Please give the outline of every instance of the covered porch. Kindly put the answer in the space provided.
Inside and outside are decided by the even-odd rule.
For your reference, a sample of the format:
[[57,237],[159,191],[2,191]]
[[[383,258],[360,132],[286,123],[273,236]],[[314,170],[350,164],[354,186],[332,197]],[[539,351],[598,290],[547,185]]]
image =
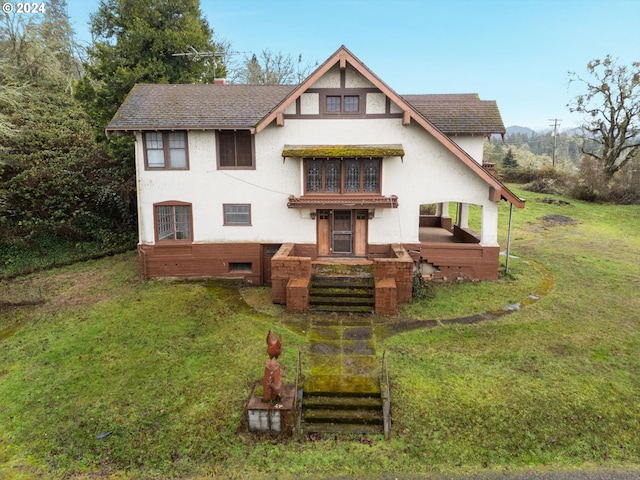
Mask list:
[[425,279],[445,281],[476,280],[494,280],[498,279],[499,255],[500,247],[496,245],[481,245],[482,234],[469,227],[469,204],[460,203],[455,210],[455,219],[449,216],[449,202],[437,203],[434,213],[420,215],[419,228],[419,269]]

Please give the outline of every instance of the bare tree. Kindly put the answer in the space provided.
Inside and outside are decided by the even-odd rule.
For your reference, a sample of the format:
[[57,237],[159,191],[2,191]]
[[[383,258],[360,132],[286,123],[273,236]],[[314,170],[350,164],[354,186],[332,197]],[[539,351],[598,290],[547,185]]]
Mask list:
[[290,54],[284,55],[282,52],[274,53],[268,50],[263,50],[259,55],[253,54],[245,57],[240,67],[236,69],[230,80],[234,83],[269,85],[284,84],[296,84],[302,82],[311,72],[317,64],[302,64],[302,54],[298,55],[297,63]]
[[606,174],[611,176],[635,156],[640,146],[640,62],[633,62],[631,66],[619,65],[608,54],[603,60],[596,59],[588,63],[587,68],[588,78],[584,78],[574,72],[569,72],[570,82],[578,82],[586,86],[586,92],[577,96],[569,106],[570,111],[583,113],[586,117],[582,127],[584,144],[583,153],[601,161]]

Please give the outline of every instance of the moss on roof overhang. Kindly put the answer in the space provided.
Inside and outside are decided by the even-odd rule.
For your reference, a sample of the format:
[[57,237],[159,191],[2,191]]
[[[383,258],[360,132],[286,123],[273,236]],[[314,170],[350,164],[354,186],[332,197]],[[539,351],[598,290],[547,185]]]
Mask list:
[[281,155],[285,157],[377,157],[398,156],[402,157],[406,154],[401,144],[386,144],[384,145],[285,145]]

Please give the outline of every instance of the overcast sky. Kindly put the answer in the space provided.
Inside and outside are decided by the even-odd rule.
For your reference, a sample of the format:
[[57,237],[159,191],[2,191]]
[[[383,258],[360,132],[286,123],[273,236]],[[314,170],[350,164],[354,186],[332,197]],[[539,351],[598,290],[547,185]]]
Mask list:
[[[268,49],[297,57],[300,53],[306,63],[322,62],[343,45],[399,94],[431,93],[478,93],[482,99],[497,100],[505,126],[518,125],[538,129],[548,129],[554,118],[562,119],[560,129],[575,127],[581,119],[568,111],[566,104],[576,95],[575,87],[568,87],[568,71],[585,73],[588,61],[610,54],[624,64],[640,60],[640,0],[264,0],[201,0],[201,10],[218,38],[228,41],[237,55]],[[97,10],[99,0],[67,0],[73,26],[80,39],[89,42],[89,14]]]

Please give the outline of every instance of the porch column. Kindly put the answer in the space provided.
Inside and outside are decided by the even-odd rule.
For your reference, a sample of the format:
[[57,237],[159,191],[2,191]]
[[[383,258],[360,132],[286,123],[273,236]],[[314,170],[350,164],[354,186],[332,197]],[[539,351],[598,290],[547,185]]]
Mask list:
[[458,208],[458,221],[457,223],[459,228],[463,228],[464,229],[468,228],[469,207],[469,203],[459,203]]
[[484,246],[494,246],[498,245],[498,206],[496,202],[481,206],[481,222],[480,243]]
[[449,215],[449,202],[443,202],[438,204],[438,216],[440,217],[440,221],[441,227],[449,231],[449,232],[453,232],[452,218]]
[[437,216],[442,217],[449,217],[449,202],[442,202],[437,204],[436,213]]

